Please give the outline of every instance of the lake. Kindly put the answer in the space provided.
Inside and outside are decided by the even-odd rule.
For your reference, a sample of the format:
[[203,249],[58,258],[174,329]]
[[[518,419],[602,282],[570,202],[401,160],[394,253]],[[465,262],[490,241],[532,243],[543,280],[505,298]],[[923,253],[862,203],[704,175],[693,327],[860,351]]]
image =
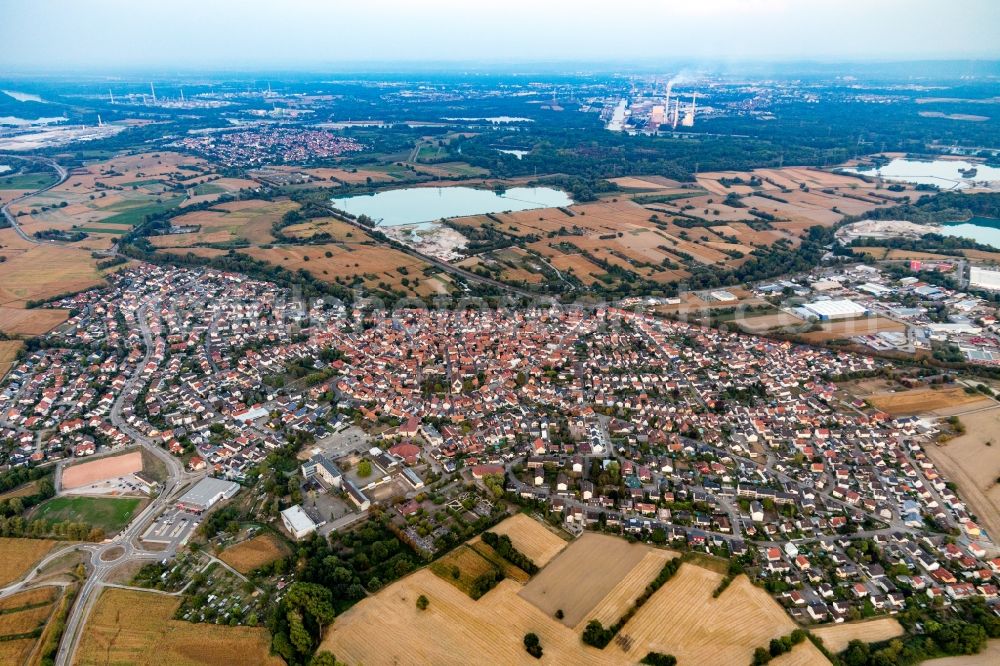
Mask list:
[[3,173],[11,170],[10,166],[4,164],[0,164],[0,173]]
[[1000,219],[981,217],[974,217],[964,221],[944,223],[940,228],[941,235],[969,238],[979,243],[1000,249]]
[[520,160],[526,155],[527,155],[531,152],[528,150],[512,149],[501,149],[497,148],[498,152],[505,154],[512,155],[517,159]]
[[[888,180],[895,180],[918,184],[936,185],[943,189],[960,189],[968,187],[974,182],[985,181],[1000,181],[1000,168],[991,167],[960,160],[921,160],[894,158],[887,164],[878,169],[870,168],[847,168],[843,171],[865,175],[878,174]],[[974,167],[978,171],[973,178],[964,177],[959,170],[966,170]]]
[[35,119],[28,119],[12,116],[0,116],[0,125],[5,125],[21,127],[23,126],[46,125],[68,121],[66,117],[43,117]]
[[18,91],[2,90],[3,93],[19,102],[38,102],[40,103],[44,101],[40,96],[33,94],[20,92]]
[[374,220],[380,225],[395,226],[435,221],[439,219],[507,211],[514,211],[567,206],[574,203],[568,194],[560,190],[544,187],[525,188],[521,187],[508,189],[502,195],[490,190],[465,187],[420,187],[384,191],[371,195],[361,195],[330,200],[334,207],[356,216],[365,215]]
[[474,122],[479,121],[485,121],[494,124],[529,122],[535,122],[531,118],[507,116],[494,116],[490,117],[444,117],[443,120],[454,121]]

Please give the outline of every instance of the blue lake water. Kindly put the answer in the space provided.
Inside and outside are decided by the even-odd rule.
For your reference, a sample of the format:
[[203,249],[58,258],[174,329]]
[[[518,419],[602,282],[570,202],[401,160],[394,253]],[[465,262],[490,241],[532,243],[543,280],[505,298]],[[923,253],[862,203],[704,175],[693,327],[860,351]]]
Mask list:
[[510,188],[500,195],[492,190],[463,187],[419,187],[384,191],[373,194],[332,199],[331,203],[336,208],[356,216],[365,215],[384,226],[395,226],[435,221],[445,218],[509,211],[518,211],[571,205],[573,201],[565,191],[545,187],[523,188]]
[[945,223],[940,228],[940,234],[968,238],[972,239],[979,243],[1000,249],[1000,219],[981,217],[974,217],[964,221]]
[[[960,160],[921,160],[896,158],[880,168],[848,168],[843,171],[871,176],[878,175],[885,179],[920,184],[935,185],[943,189],[962,189],[971,186],[974,182],[991,181],[1000,181],[1000,168],[992,167]],[[976,176],[966,177],[961,171],[976,168]]]

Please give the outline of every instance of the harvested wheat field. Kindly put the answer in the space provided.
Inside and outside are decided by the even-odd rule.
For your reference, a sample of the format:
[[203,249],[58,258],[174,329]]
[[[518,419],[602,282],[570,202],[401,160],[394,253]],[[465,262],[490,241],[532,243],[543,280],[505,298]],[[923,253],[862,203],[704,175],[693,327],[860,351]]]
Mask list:
[[54,587],[38,587],[3,598],[0,602],[0,611],[8,612],[14,609],[41,604],[54,602],[57,596],[57,589]]
[[[497,568],[492,562],[468,545],[463,544],[430,565],[429,569],[444,580],[466,593],[472,596],[472,586],[476,578],[481,575]],[[456,568],[458,572],[458,578],[452,574]]]
[[[13,610],[0,614],[0,636],[18,635],[31,633],[45,624],[52,610],[52,604],[50,600],[47,604],[39,601],[37,606],[30,604],[34,607],[25,607],[19,610]],[[13,607],[27,606],[23,603]]]
[[604,652],[616,660],[639,661],[649,650],[674,655],[682,665],[710,665],[749,664],[755,647],[766,646],[770,639],[788,634],[797,627],[778,603],[763,590],[754,586],[745,576],[737,577],[717,599],[711,596],[724,575],[685,562],[673,578],[657,591],[636,613]]
[[844,339],[856,336],[864,336],[884,332],[901,332],[906,330],[905,324],[884,317],[877,316],[843,320],[820,322],[821,330],[804,333],[800,337],[810,343],[820,343],[837,339]]
[[172,219],[174,226],[198,226],[198,232],[166,235],[151,237],[150,242],[158,248],[192,246],[199,243],[220,243],[225,244],[237,241],[245,241],[258,244],[267,244],[275,241],[271,233],[273,224],[279,221],[285,213],[298,208],[298,204],[287,200],[271,201],[248,199],[219,204],[209,209],[191,212]]
[[[1000,533],[1000,485],[995,482],[1000,473],[1000,407],[958,417],[966,429],[966,434],[956,437],[941,445],[930,444],[925,447],[925,452],[947,479],[957,484],[959,494],[967,503],[978,519],[977,523],[996,539]],[[985,446],[988,441],[992,446]]]
[[780,329],[788,328],[794,330],[810,326],[804,320],[784,311],[775,313],[759,315],[748,313],[749,316],[736,320],[737,325],[745,331],[752,333],[760,333],[777,328]]
[[0,340],[0,379],[11,369],[16,359],[18,351],[23,347],[23,342],[16,340]]
[[964,407],[985,406],[993,402],[981,394],[968,394],[960,387],[941,389],[920,388],[897,392],[871,395],[864,398],[875,407],[894,416],[910,415],[962,406]]
[[76,663],[80,666],[117,664],[144,665],[170,664],[174,666],[225,666],[233,663],[237,655],[240,664],[283,666],[284,660],[269,654],[270,637],[264,628],[232,627],[209,624],[196,624],[172,619],[180,602],[179,598],[144,592],[108,588],[103,591],[86,624],[78,650]]
[[823,641],[824,646],[832,653],[836,654],[846,649],[850,641],[855,639],[870,643],[883,641],[900,636],[904,633],[903,628],[895,618],[885,617],[862,622],[834,624],[816,627],[811,629],[812,633]]
[[630,608],[634,605],[635,600],[645,591],[647,585],[655,579],[668,561],[677,555],[670,551],[657,549],[646,553],[643,557],[591,611],[584,616],[575,629],[581,636],[587,623],[594,619],[598,620],[605,626],[612,625]]
[[12,307],[23,307],[26,301],[45,299],[61,294],[80,291],[102,284],[102,279],[96,268],[96,261],[89,252],[82,249],[51,245],[38,245],[0,264],[0,305]]
[[505,578],[512,580],[522,585],[526,583],[530,580],[531,576],[523,570],[501,556],[490,546],[484,542],[477,536],[467,542],[466,545],[487,561],[491,563],[503,573]]
[[92,484],[96,482],[125,476],[142,470],[142,455],[140,450],[121,455],[105,457],[87,462],[66,467],[62,472],[61,483],[63,489],[69,490]]
[[43,308],[27,309],[0,307],[0,330],[10,335],[18,335],[35,336],[44,334],[62,323],[67,319],[69,314],[67,310]]
[[[510,580],[501,581],[498,586],[476,601],[426,569],[422,569],[362,601],[338,617],[327,633],[320,647],[333,653],[337,659],[351,665],[406,664],[464,665],[486,661],[498,664],[535,664],[540,663],[524,651],[523,636],[529,632],[537,633],[544,650],[543,663],[594,665],[625,663],[620,659],[609,659],[605,652],[584,645],[578,634],[518,596],[521,586]],[[428,598],[429,606],[423,611],[416,609],[416,598],[422,594]]]
[[0,585],[5,585],[19,579],[25,574],[52,549],[56,542],[51,540],[43,539],[11,538],[0,537],[0,552],[4,556],[0,558]]
[[15,594],[5,598],[0,603],[0,664],[26,664],[41,639],[35,633],[45,627],[52,614],[55,602],[58,596],[56,587],[44,587]]
[[567,542],[547,527],[527,515],[519,513],[501,522],[488,531],[508,536],[515,548],[528,557],[540,568],[546,565],[567,546]]
[[240,572],[246,574],[258,568],[288,555],[291,551],[276,536],[269,534],[263,534],[225,549],[218,558]]
[[308,239],[320,234],[329,234],[332,240],[342,242],[363,242],[372,240],[365,232],[350,224],[332,217],[312,218],[300,223],[294,224],[281,229],[283,235],[299,239]]
[[533,578],[519,595],[535,605],[547,615],[552,616],[560,609],[564,612],[563,623],[570,628],[576,626],[585,619],[589,619],[588,615],[653,549],[645,544],[632,544],[620,538],[594,533],[585,533],[573,542]]
[[7,664],[22,664],[27,663],[30,655],[36,643],[37,639],[33,638],[22,638],[24,639],[0,641],[0,663]]
[[810,640],[806,640],[795,646],[791,651],[773,659],[769,663],[773,666],[827,666],[831,663]]

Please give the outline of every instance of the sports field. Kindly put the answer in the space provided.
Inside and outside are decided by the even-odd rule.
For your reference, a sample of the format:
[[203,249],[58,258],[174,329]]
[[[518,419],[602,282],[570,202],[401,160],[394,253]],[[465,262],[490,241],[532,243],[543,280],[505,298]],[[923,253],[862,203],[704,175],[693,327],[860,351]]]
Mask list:
[[116,478],[141,471],[143,467],[141,451],[133,451],[122,455],[108,456],[68,466],[62,471],[61,484],[64,489],[73,489],[83,487],[99,481]]
[[125,527],[139,508],[143,500],[138,498],[80,497],[61,496],[53,498],[40,505],[32,515],[32,519],[42,519],[54,522],[68,521],[85,523],[104,530],[106,534],[115,534]]

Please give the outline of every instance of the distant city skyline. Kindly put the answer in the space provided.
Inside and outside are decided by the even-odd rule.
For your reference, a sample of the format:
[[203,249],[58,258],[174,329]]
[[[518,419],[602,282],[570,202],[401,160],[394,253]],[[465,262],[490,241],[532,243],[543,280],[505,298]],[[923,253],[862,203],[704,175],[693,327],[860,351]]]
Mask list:
[[528,62],[680,59],[734,64],[743,61],[813,61],[983,59],[1000,58],[1000,3],[989,0],[968,0],[956,12],[929,0],[706,0],[681,2],[637,0],[624,6],[580,0],[574,2],[513,0],[492,4],[453,0],[375,0],[347,5],[317,0],[266,2],[260,0],[160,1],[95,0],[80,4],[51,0],[7,0],[0,35],[5,44],[0,73],[24,70],[138,69],[142,68],[189,69],[318,68],[365,62]]

